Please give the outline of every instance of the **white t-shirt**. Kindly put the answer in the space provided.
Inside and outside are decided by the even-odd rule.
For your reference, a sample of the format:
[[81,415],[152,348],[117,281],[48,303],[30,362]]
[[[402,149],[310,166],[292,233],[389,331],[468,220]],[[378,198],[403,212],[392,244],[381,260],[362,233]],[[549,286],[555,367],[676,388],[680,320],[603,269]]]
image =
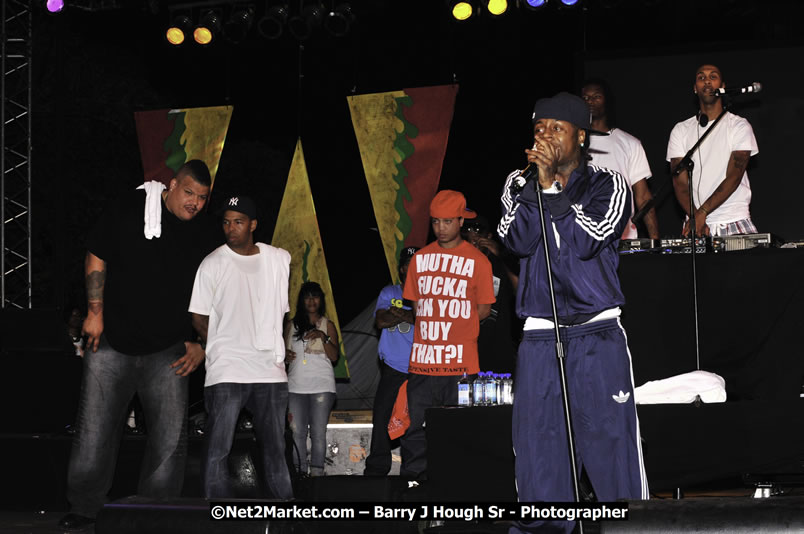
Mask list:
[[[289,273],[290,255],[287,251],[257,242],[260,253],[248,256],[238,254],[225,245],[216,249],[203,260],[197,271],[189,308],[189,312],[209,316],[206,356],[206,372],[205,387],[225,382],[238,383],[271,383],[287,381],[284,363],[284,343],[282,335],[282,322],[285,313],[289,311],[287,282]],[[257,346],[272,347],[260,350]]]
[[[651,177],[651,170],[643,146],[637,138],[618,128],[611,129],[608,136],[594,135],[588,136],[590,143],[589,154],[594,165],[616,171],[623,175],[632,189],[637,182]],[[629,220],[621,238],[628,239],[637,237],[637,229],[633,222]],[[635,215],[635,203],[633,193],[631,199],[631,218]]]
[[[285,340],[288,347],[295,352],[295,359],[290,361],[288,372],[288,392],[299,394],[310,394],[328,392],[337,392],[332,361],[327,357],[324,351],[324,346],[321,340],[317,339],[312,342],[297,339],[295,324],[289,329],[289,338]],[[328,319],[323,316],[315,327],[326,334]]]
[[[691,177],[693,188],[694,204],[696,208],[706,201],[725,178],[729,160],[733,151],[750,151],[751,157],[759,152],[751,125],[746,119],[727,112],[715,129],[703,142],[693,156],[694,166]],[[710,225],[728,223],[750,218],[749,208],[751,197],[751,190],[747,172],[745,172],[737,188],[723,204],[707,215],[706,222]],[[667,161],[685,156],[688,151],[714,122],[710,120],[706,127],[700,127],[697,117],[693,116],[687,120],[677,123],[671,133],[667,151]]]

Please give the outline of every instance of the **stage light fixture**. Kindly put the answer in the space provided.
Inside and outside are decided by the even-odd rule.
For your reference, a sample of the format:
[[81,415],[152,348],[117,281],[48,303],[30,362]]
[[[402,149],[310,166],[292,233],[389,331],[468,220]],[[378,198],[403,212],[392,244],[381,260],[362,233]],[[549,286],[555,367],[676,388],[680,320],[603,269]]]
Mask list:
[[288,28],[290,32],[297,40],[302,41],[310,38],[315,29],[320,26],[323,18],[324,9],[318,1],[304,6],[300,13],[291,17],[288,22]]
[[486,7],[489,13],[494,16],[499,16],[505,13],[508,8],[508,4],[507,0],[488,0],[486,3]]
[[46,8],[49,13],[58,13],[62,11],[64,7],[64,0],[46,0],[45,5]]
[[561,2],[563,5],[564,6],[570,7],[574,6],[579,3],[579,0],[561,0]]
[[288,18],[288,5],[276,5],[267,9],[263,17],[257,22],[257,31],[264,37],[271,40],[278,39],[282,34]]
[[527,0],[523,3],[525,7],[530,10],[537,10],[545,6],[548,0]]
[[177,46],[184,43],[188,35],[192,33],[193,28],[192,21],[185,15],[179,15],[174,18],[173,23],[168,29],[166,33],[166,37],[169,43]]
[[343,3],[338,5],[335,9],[329,12],[324,20],[324,27],[330,34],[336,37],[341,37],[347,34],[356,17],[349,3]]
[[194,40],[199,44],[204,45],[208,45],[220,34],[221,28],[221,22],[219,14],[212,10],[209,10],[203,14],[198,25],[195,29],[193,33]]
[[246,6],[236,7],[233,10],[231,15],[224,27],[224,34],[228,40],[234,43],[240,43],[245,40],[253,22],[254,14],[253,8]]
[[450,13],[455,20],[462,21],[470,19],[474,13],[474,6],[471,1],[463,0],[454,0],[449,2]]

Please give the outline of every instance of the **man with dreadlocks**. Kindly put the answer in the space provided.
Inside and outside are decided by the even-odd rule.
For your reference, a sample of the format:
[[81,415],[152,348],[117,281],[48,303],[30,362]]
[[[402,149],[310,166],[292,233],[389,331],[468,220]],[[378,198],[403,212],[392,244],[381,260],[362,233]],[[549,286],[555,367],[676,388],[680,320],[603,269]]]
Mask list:
[[[591,129],[589,109],[581,98],[564,92],[536,102],[533,115],[534,146],[526,150],[531,174],[537,175],[530,181],[521,180],[524,172],[514,171],[507,177],[502,196],[503,215],[497,229],[504,245],[521,258],[516,301],[518,315],[526,321],[519,349],[512,424],[518,497],[520,501],[570,501],[574,498],[549,283],[544,247],[549,248],[561,338],[565,347],[566,380],[576,445],[578,472],[585,469],[597,498],[603,501],[648,498],[635,405],[630,355],[619,317],[624,300],[617,275],[618,258],[617,246],[630,212],[630,189],[622,174],[588,165],[585,154]],[[575,527],[572,520],[514,527],[529,530],[569,532]],[[539,195],[543,199],[546,235],[541,234]]]

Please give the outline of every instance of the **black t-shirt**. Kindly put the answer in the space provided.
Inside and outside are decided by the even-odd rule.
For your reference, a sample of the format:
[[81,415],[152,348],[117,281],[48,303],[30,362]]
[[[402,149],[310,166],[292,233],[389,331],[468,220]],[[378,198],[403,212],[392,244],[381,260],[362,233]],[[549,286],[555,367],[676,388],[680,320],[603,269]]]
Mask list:
[[521,324],[517,319],[514,312],[514,299],[515,291],[506,271],[504,261],[493,254],[486,254],[491,264],[495,285],[499,284],[496,296],[496,302],[492,304],[490,315],[480,325],[478,343],[479,364],[481,371],[491,371],[501,373],[514,371],[516,356],[518,330],[521,330]]
[[201,261],[214,247],[214,232],[204,212],[189,221],[182,221],[169,212],[162,201],[161,237],[149,240],[144,237],[144,211],[145,195],[143,191],[135,191],[125,195],[108,206],[89,235],[87,245],[89,251],[106,262],[106,278],[104,290],[104,333],[107,341],[116,351],[131,355],[144,355],[164,350],[189,338],[191,330],[188,309],[195,273]]

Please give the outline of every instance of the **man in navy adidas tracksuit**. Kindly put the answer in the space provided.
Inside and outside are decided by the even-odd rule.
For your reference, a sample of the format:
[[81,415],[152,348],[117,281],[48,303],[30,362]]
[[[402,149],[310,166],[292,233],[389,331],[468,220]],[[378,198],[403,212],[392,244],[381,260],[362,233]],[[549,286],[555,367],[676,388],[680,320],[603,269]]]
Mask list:
[[[587,164],[586,151],[590,129],[590,115],[587,105],[577,96],[563,93],[538,101],[534,109],[534,146],[526,151],[531,167],[538,168],[538,177],[523,186],[519,170],[507,177],[502,196],[503,216],[497,230],[504,244],[521,259],[516,302],[518,315],[526,321],[518,356],[513,422],[513,440],[516,456],[516,479],[520,502],[574,500],[548,283],[543,246],[549,246],[559,322],[566,355],[567,380],[579,470],[586,470],[598,501],[649,498],[633,394],[632,368],[625,333],[618,318],[624,301],[616,271],[618,264],[617,245],[630,215],[630,191],[627,181],[619,173]],[[572,531],[573,521],[521,525],[513,530]],[[541,188],[549,235],[543,237],[539,220],[538,197]]]

